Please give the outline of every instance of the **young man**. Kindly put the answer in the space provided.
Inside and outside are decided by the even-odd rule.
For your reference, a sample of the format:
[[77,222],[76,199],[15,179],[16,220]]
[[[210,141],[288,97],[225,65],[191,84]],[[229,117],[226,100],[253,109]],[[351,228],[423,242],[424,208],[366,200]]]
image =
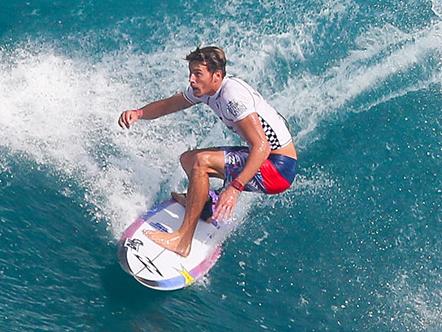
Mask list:
[[226,59],[223,50],[217,47],[203,47],[192,52],[185,58],[189,63],[189,86],[185,91],[168,98],[151,103],[137,110],[124,111],[119,118],[119,126],[127,128],[140,119],[154,119],[192,106],[201,102],[207,104],[229,128],[240,135],[247,143],[249,147],[210,148],[188,151],[182,154],[180,160],[189,180],[188,192],[186,196],[173,194],[174,198],[186,207],[183,224],[177,231],[170,233],[153,231],[145,234],[152,240],[167,249],[173,251],[182,256],[190,254],[192,238],[199,218],[208,199],[209,185],[209,176],[224,179],[224,188],[219,196],[212,218],[220,220],[229,218],[232,214],[242,190],[272,194],[280,193],[288,189],[293,181],[296,173],[297,155],[290,133],[283,118],[265,101],[261,95],[242,80],[226,76]]

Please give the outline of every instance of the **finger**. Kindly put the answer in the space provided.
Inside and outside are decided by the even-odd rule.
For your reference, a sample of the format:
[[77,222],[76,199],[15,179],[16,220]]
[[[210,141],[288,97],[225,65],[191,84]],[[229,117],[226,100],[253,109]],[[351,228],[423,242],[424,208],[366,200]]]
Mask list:
[[130,112],[128,111],[127,110],[124,114],[124,120],[126,128],[129,128],[130,126]]
[[215,220],[218,220],[219,212],[220,209],[218,205],[215,207],[214,213],[213,211],[213,215],[212,215]]
[[222,217],[222,221],[226,221],[230,219],[231,211],[231,209],[229,208],[225,210],[223,215]]
[[233,200],[228,200],[230,201],[226,202],[224,212],[223,210],[224,215],[223,216],[223,220],[228,220],[232,218],[234,210],[235,210],[236,202]]
[[226,209],[225,213],[224,218],[223,220],[227,220],[231,219],[232,214],[233,210],[231,206],[230,206]]
[[226,207],[222,206],[219,211],[218,215],[217,220],[222,221],[224,217],[224,212],[225,208]]
[[222,216],[222,212],[224,208],[224,206],[223,205],[218,203],[215,209],[215,211],[213,215],[216,220],[220,220],[221,214]]
[[216,220],[221,221],[223,220],[224,212],[224,208],[220,209],[220,210],[216,219]]
[[220,197],[216,203],[213,214],[213,216],[215,219],[219,219],[218,218],[221,208],[222,204],[221,203],[222,198]]
[[223,221],[227,220],[229,214],[230,208],[228,205],[224,205],[221,211],[220,210],[219,220]]
[[225,221],[230,219],[232,215],[232,211],[233,211],[231,206],[228,206],[225,211],[225,213],[223,217],[224,222]]
[[118,125],[119,123],[120,127],[124,129],[125,128],[127,128],[127,126],[125,122],[125,112],[121,113],[121,114],[119,118]]
[[124,123],[123,114],[124,113],[122,113],[119,118],[118,123],[120,127],[124,129],[126,126]]

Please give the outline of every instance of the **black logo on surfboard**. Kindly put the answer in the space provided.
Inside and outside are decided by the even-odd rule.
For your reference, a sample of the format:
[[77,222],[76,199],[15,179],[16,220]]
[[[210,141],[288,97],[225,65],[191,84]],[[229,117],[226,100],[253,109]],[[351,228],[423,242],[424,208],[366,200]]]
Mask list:
[[164,277],[160,271],[157,267],[153,262],[153,261],[146,256],[141,256],[137,254],[134,254],[134,255],[144,266],[150,273],[154,273],[155,272],[162,277]]
[[135,251],[138,251],[140,246],[143,246],[143,242],[141,240],[137,239],[126,239],[125,246],[126,247],[130,248]]

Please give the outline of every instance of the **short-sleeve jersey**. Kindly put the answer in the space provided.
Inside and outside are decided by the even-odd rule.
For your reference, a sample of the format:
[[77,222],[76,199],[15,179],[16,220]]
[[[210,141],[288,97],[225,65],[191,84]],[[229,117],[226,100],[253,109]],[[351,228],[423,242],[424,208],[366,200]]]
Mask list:
[[289,144],[292,140],[290,132],[282,116],[271,106],[266,101],[259,93],[245,82],[237,78],[229,77],[225,77],[220,87],[214,95],[205,95],[201,97],[194,96],[191,86],[186,89],[183,94],[186,100],[193,104],[203,103],[207,104],[226,125],[231,130],[236,131],[235,122],[239,121],[253,113],[257,113],[263,129],[272,150],[276,150]]

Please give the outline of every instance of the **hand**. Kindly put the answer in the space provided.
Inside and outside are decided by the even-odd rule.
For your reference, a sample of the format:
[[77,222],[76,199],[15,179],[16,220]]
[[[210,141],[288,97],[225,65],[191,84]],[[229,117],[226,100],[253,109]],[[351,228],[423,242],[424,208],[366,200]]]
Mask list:
[[130,128],[130,126],[141,118],[143,114],[143,110],[130,110],[123,112],[120,116],[118,122],[121,128]]
[[231,186],[228,186],[219,196],[212,218],[216,220],[227,220],[231,218],[237,202],[240,193],[241,192]]

